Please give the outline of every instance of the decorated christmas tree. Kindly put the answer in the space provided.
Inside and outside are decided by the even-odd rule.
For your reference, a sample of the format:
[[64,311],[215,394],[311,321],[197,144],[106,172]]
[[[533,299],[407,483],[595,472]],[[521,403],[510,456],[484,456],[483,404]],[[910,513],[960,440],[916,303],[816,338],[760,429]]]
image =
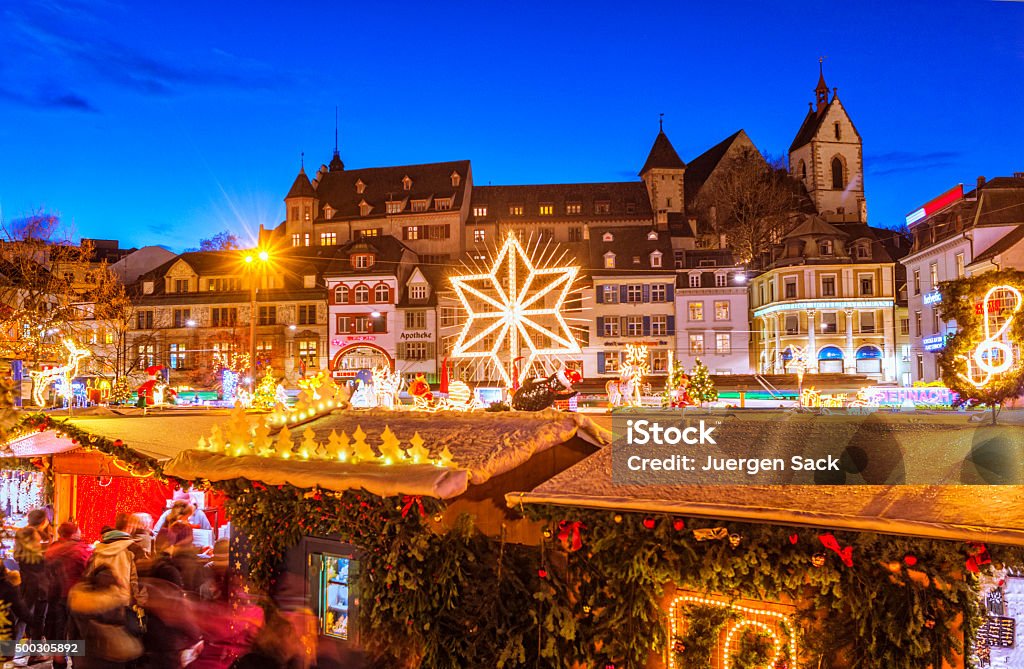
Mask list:
[[128,380],[125,376],[118,377],[112,386],[109,396],[109,402],[115,404],[124,404],[130,401],[132,392]]
[[667,377],[661,403],[663,407],[677,407],[684,406],[684,399],[687,395],[688,383],[688,377],[683,366],[680,362],[675,361]]
[[260,380],[253,392],[251,404],[254,408],[266,409],[268,410],[273,409],[276,401],[277,383],[272,373],[272,369],[268,366],[264,375]]
[[706,365],[699,358],[696,359],[694,368],[689,377],[689,383],[688,388],[689,394],[693,401],[702,405],[706,402],[712,402],[717,400],[719,395]]

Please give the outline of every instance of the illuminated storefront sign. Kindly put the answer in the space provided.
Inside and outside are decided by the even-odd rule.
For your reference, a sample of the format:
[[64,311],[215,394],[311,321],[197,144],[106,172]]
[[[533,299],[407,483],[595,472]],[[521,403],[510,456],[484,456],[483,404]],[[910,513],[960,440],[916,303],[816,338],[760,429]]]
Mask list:
[[924,294],[922,300],[924,305],[929,305],[939,303],[943,300],[940,291],[933,291],[928,293]]
[[798,301],[776,304],[756,310],[754,316],[759,317],[773,313],[783,311],[807,310],[811,309],[818,310],[869,309],[876,308],[891,308],[895,305],[892,300],[851,300],[829,301],[802,300]]
[[953,203],[963,199],[963,185],[959,184],[930,201],[920,208],[912,212],[906,216],[906,221],[909,226],[928,217]]
[[867,390],[870,403],[880,405],[901,406],[909,401],[917,405],[934,405],[951,406],[956,397],[955,393],[942,386],[927,386],[923,387],[898,388],[888,387],[875,387]]
[[927,337],[922,339],[922,343],[924,351],[932,352],[942,350],[945,346],[946,335],[937,335],[935,336]]

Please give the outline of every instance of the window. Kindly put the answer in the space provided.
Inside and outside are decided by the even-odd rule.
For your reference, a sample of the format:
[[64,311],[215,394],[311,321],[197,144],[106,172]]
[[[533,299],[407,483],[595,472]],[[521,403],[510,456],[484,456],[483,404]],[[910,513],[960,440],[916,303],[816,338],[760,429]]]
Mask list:
[[365,183],[359,178],[355,184],[355,187],[357,194],[362,194],[365,190]]
[[298,206],[292,206],[291,209],[291,219],[294,220],[299,220],[299,212],[300,210]]
[[610,214],[610,201],[595,201],[595,214]]
[[938,310],[934,309],[932,310],[933,316],[933,328],[932,330],[934,334],[939,334],[941,331],[941,323],[939,315]]
[[906,336],[910,334],[909,322],[909,318],[901,318],[899,326],[900,330],[900,334]]
[[487,206],[477,206],[473,208],[474,216],[479,217],[487,217]]
[[715,287],[726,287],[728,278],[727,274],[721,273],[715,273]]
[[173,319],[174,327],[177,328],[187,327],[191,319],[191,310],[186,308],[184,309],[173,309]]
[[397,214],[401,212],[403,208],[403,201],[386,201],[386,214]]
[[634,265],[639,265],[640,263],[640,256],[633,256],[632,260]]
[[797,284],[795,278],[786,278],[784,284],[784,297],[787,299],[795,299],[797,296]]
[[668,350],[653,350],[650,352],[651,364],[651,372],[657,374],[663,374],[667,372],[668,356]]
[[822,297],[833,297],[836,295],[835,282],[835,277],[830,276],[821,278]]
[[412,186],[412,181],[410,177],[406,176],[402,179],[403,186],[403,190],[407,191],[411,190]]
[[651,302],[664,302],[668,301],[667,296],[667,286],[664,284],[653,284],[651,287]]
[[486,241],[486,234],[484,229],[474,229],[473,234],[473,239],[475,243],[482,243]]
[[424,284],[414,284],[409,287],[410,293],[410,299],[415,300],[425,300],[428,296],[428,286]]
[[542,203],[539,207],[539,214],[543,216],[553,215],[554,211],[554,205],[549,203]]
[[509,206],[509,216],[523,216],[523,205],[514,204]]
[[356,316],[354,319],[356,333],[363,334],[373,332],[371,320],[369,316]]
[[821,315],[821,323],[820,327],[823,334],[833,334],[837,332],[837,312],[823,312]]
[[916,268],[913,273],[913,294],[918,296],[921,292],[920,270]]
[[303,233],[303,245],[308,247],[309,245],[310,247],[310,233]]
[[938,278],[938,274],[937,263],[931,263],[929,268],[930,276],[930,287],[932,290],[936,289],[939,281]]
[[701,285],[701,277],[700,273],[690,273],[688,277],[688,284],[690,288],[699,288]]
[[871,296],[874,294],[873,287],[873,277],[860,277],[860,294],[863,296]]
[[156,348],[154,344],[139,344],[137,348],[139,367],[145,368],[156,364]]
[[374,303],[386,303],[390,302],[390,290],[386,284],[378,284],[374,289]]
[[842,161],[837,155],[831,162],[832,184],[832,190],[844,190],[845,186],[844,169]]
[[269,340],[258,340],[255,345],[255,349],[257,365],[266,365],[271,359],[273,348],[273,342]]
[[367,238],[373,238],[381,236],[382,232],[381,228],[373,228],[369,229],[357,230],[353,232],[354,240],[359,240]]
[[859,312],[860,332],[868,334],[875,332],[875,313],[872,311],[864,311]]
[[716,333],[716,353],[722,355],[726,355],[731,353],[731,335],[728,333]]
[[704,355],[704,334],[689,334],[689,350],[692,355]]
[[355,295],[355,303],[360,304],[364,304],[369,303],[369,299],[370,293],[369,288],[365,285],[358,285],[355,289],[354,293]]
[[186,350],[184,344],[170,343],[169,346],[169,367],[173,369],[186,369]]
[[956,278],[963,278],[965,275],[965,262],[964,253],[956,253],[955,259],[956,265]]
[[689,316],[689,321],[704,321],[703,302],[690,302],[688,306]]
[[136,325],[137,329],[153,329],[154,325],[154,312],[150,310],[146,310],[137,312],[137,323]]
[[175,279],[175,285],[174,292],[179,293],[185,293],[189,292],[190,287],[190,283],[189,279]]
[[685,256],[684,251],[680,250],[676,250],[674,253],[674,269],[682,269],[684,264],[684,260]]
[[609,269],[615,268],[615,255],[612,251],[604,254],[604,268]]
[[603,319],[603,331],[601,332],[601,336],[606,337],[620,337],[619,320],[613,317]]
[[352,331],[353,319],[349,316],[340,315],[336,317],[336,332],[339,334],[346,334]]
[[258,325],[272,325],[276,324],[276,306],[260,306],[258,309]]
[[643,335],[643,316],[626,316],[626,336],[631,337],[639,337]]
[[[636,203],[633,201],[627,201],[625,204],[625,212],[628,214],[632,214],[636,212]],[[667,202],[667,206],[671,208],[671,198],[668,198]]]
[[799,334],[799,316],[796,314],[786,314],[784,318],[784,330],[786,335],[794,335]]
[[859,243],[856,245],[855,254],[858,259],[869,259],[871,256],[869,243]]
[[449,254],[422,254],[419,256],[422,263],[428,265],[440,265],[448,263],[451,259]]
[[424,360],[428,359],[429,353],[429,344],[425,342],[408,342],[400,345],[404,350],[400,351],[400,358],[407,360]]
[[320,235],[320,246],[332,246],[337,245],[337,236],[336,232],[322,232]]
[[309,339],[302,339],[297,342],[297,355],[301,363],[308,367],[318,366],[318,344],[317,340]]
[[208,290],[212,291],[221,292],[226,292],[237,291],[241,289],[241,283],[239,279],[235,278],[212,278],[207,281]]
[[405,328],[408,330],[424,330],[427,326],[427,318],[426,311],[418,310],[413,311],[405,311]]
[[824,239],[819,241],[819,250],[821,254],[825,256],[829,256],[833,255],[834,251],[834,247],[833,240]]
[[582,228],[577,226],[572,227],[568,228],[568,242],[578,242],[583,241],[583,233]]
[[334,290],[334,300],[336,304],[346,304],[350,301],[349,292],[349,288],[343,284],[339,284]]
[[374,263],[374,256],[370,254],[357,254],[353,256],[352,260],[354,268],[361,269],[365,269],[371,267]]
[[656,251],[650,254],[650,266],[653,268],[662,268],[662,254]]
[[715,321],[726,321],[730,320],[730,302],[726,300],[714,301],[715,317]]
[[215,307],[211,309],[211,325],[214,327],[232,327],[236,325],[238,321],[237,314],[237,308],[231,307]]
[[651,317],[651,329],[650,334],[653,336],[666,336],[668,333],[667,316],[663,315],[656,315]]
[[799,164],[799,169],[801,177],[805,181],[807,177],[807,173],[806,164],[802,159]]
[[713,259],[701,259],[698,264],[699,267],[715,267],[718,263]]
[[571,202],[566,204],[566,215],[578,215],[582,213],[582,204],[578,202]]
[[620,360],[618,351],[613,350],[604,352],[605,358],[605,373],[617,373],[620,369]]
[[601,285],[602,297],[602,303],[609,304],[614,304],[619,302],[619,293],[618,286],[612,285]]
[[301,245],[301,238],[300,234],[296,233],[295,233],[291,235],[292,239],[292,245],[293,247],[297,247]]
[[449,327],[457,325],[458,322],[457,317],[457,309],[452,307],[442,307],[440,310],[440,325],[443,327]]
[[235,344],[231,342],[214,342],[212,346],[212,358],[215,363],[219,363],[226,366],[230,362],[232,354],[235,352],[236,348]]
[[311,325],[317,323],[317,305],[313,304],[306,305],[298,305],[298,324],[303,325]]
[[421,239],[421,231],[419,226],[408,226],[403,228],[403,240],[416,240]]
[[440,211],[444,211],[452,209],[452,198],[436,198],[434,201],[435,206],[435,210]]
[[628,285],[626,295],[628,303],[638,303],[642,302],[642,285]]
[[915,311],[914,318],[914,335],[919,337],[923,334],[922,331],[922,326],[921,311]]
[[323,211],[325,219],[329,220],[333,218],[335,211],[330,205],[325,205]]
[[834,136],[836,140],[841,140],[841,126],[839,122],[834,122]]

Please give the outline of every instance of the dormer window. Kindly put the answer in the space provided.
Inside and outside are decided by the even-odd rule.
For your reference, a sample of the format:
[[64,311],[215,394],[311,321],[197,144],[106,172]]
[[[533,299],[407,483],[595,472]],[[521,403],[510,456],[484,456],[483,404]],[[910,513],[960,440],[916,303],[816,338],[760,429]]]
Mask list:
[[403,208],[403,201],[387,201],[386,204],[386,212],[389,214],[397,214],[401,212]]
[[[625,210],[627,214],[632,214],[636,212],[636,203],[633,201],[627,201],[625,205]],[[671,201],[669,200],[668,206],[671,206]]]
[[652,230],[648,232],[647,236],[647,240],[652,241],[654,241],[658,239],[658,235],[657,231]]
[[539,207],[539,214],[543,216],[548,216],[553,215],[554,211],[554,205],[550,203],[542,203]]
[[366,184],[360,179],[358,179],[355,184],[356,194],[363,194],[365,190]]
[[332,219],[335,211],[330,205],[325,205],[323,211],[325,220],[329,220]]
[[375,258],[373,254],[354,254],[351,259],[353,268],[358,269],[365,269],[373,266],[375,262]]
[[637,265],[641,264],[641,257],[639,256],[633,256],[633,265]]
[[425,284],[411,284],[409,287],[409,296],[411,300],[426,300],[428,296],[428,286]]
[[452,187],[459,187],[461,181],[461,177],[458,173],[453,171],[451,175],[451,183]]
[[407,175],[402,178],[403,189],[406,191],[411,191],[413,182],[411,178]]
[[819,241],[819,250],[821,255],[831,256],[834,252],[834,248],[833,241],[828,239]]
[[870,247],[868,243],[861,242],[856,245],[855,254],[858,259],[866,259],[871,257]]
[[595,201],[595,214],[610,214],[610,201]]
[[428,200],[425,199],[421,200],[413,200],[411,208],[413,212],[422,212],[427,211],[428,207]]
[[615,268],[615,253],[609,252],[604,255],[604,268],[609,269]]
[[473,213],[475,217],[487,217],[487,205],[481,205],[473,207]]
[[523,206],[519,204],[513,204],[509,206],[509,216],[523,216]]
[[571,215],[578,215],[582,213],[582,204],[578,202],[571,202],[566,204],[566,214]]
[[359,202],[360,215],[366,217],[372,210],[372,206],[364,199]]
[[650,254],[650,266],[653,268],[662,268],[662,253],[658,251],[655,251]]
[[614,240],[614,236],[611,232],[607,232],[602,235],[602,241],[607,243],[608,242],[613,242]]
[[435,206],[435,210],[441,211],[450,210],[452,206],[452,198],[435,198],[434,202]]

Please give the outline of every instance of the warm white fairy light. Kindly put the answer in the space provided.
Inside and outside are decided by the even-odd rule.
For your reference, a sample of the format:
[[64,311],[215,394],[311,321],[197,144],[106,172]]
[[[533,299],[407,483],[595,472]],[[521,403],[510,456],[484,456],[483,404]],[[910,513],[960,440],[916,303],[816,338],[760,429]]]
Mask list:
[[[758,616],[776,619],[789,638],[788,650],[789,654],[788,666],[794,669],[797,665],[797,633],[788,615],[778,612],[753,608],[704,597],[688,595],[678,595],[672,600],[669,613],[670,617],[671,639],[680,635],[680,607],[685,604],[695,604],[727,608],[745,616],[731,626],[727,634],[723,648],[723,669],[730,669],[733,639],[738,631],[746,627],[756,627],[768,633],[772,640],[774,649],[773,658],[765,665],[773,668],[781,657],[783,649],[783,643],[775,628],[764,622],[752,619],[746,616]],[[670,651],[668,659],[668,669],[677,669],[676,653]]]
[[[468,316],[453,349],[452,357],[458,359],[474,358],[488,360],[498,369],[504,382],[510,387],[526,378],[535,359],[543,355],[579,354],[581,349],[560,311],[574,286],[580,268],[573,266],[536,267],[514,233],[509,233],[487,272],[451,277],[451,282]],[[525,358],[514,381],[508,367],[521,357]],[[550,339],[553,345],[537,346],[536,336]],[[545,307],[544,300],[554,295],[554,304]],[[508,352],[508,360],[501,360],[498,353],[504,350]],[[484,303],[482,308],[472,305],[471,298]],[[485,349],[485,340],[493,335],[493,343]],[[556,323],[554,328],[547,327],[543,321]]]
[[[1015,365],[1013,346],[1000,340],[1010,328],[1015,316],[1024,303],[1021,292],[1015,287],[1007,285],[997,285],[987,291],[982,302],[982,310],[984,338],[975,348],[968,362],[967,375],[961,374],[961,377],[976,387],[981,388],[987,385],[993,376],[1004,373]],[[991,330],[990,313],[990,300],[995,293],[1003,293],[997,301],[1000,311],[1005,311],[1005,292],[1013,295],[1014,305],[1009,314],[993,334]],[[972,362],[985,374],[980,379],[976,379],[971,368]]]

